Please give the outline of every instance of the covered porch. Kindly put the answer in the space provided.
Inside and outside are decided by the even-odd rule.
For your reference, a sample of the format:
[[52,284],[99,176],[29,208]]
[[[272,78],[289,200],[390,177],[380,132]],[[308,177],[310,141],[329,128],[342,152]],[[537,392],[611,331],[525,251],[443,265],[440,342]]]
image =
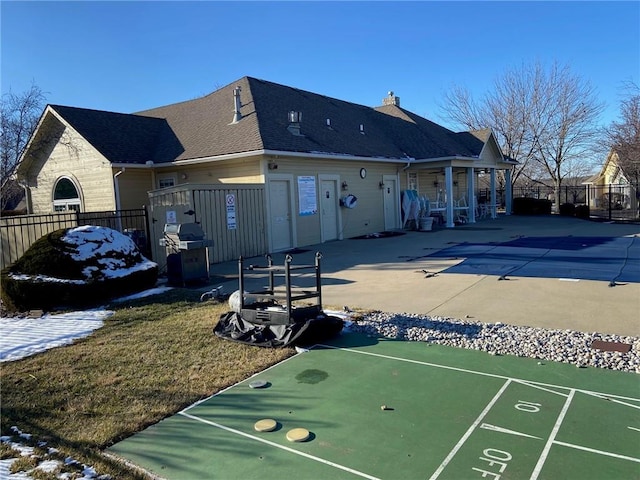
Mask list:
[[[512,207],[511,172],[515,162],[502,159],[488,159],[455,157],[411,162],[405,169],[406,190],[403,190],[403,228],[413,216],[430,216],[440,218],[447,228],[453,228],[458,223],[474,223],[481,218],[496,219],[499,207],[504,207],[505,215],[510,215]],[[505,192],[504,199],[498,197],[498,186],[499,180]],[[411,201],[418,201],[417,205],[409,206],[407,197],[412,197]]]

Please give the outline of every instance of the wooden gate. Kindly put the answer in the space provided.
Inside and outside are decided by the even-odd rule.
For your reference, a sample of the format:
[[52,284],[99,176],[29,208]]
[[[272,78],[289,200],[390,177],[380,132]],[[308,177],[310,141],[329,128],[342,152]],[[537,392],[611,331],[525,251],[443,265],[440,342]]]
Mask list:
[[182,185],[149,192],[152,257],[162,271],[166,266],[166,254],[164,248],[159,246],[159,239],[163,237],[165,223],[199,223],[208,239],[213,240],[214,246],[209,248],[209,263],[218,263],[236,259],[240,256],[249,257],[268,253],[268,246],[266,228],[265,189],[263,184],[224,184],[222,185]]

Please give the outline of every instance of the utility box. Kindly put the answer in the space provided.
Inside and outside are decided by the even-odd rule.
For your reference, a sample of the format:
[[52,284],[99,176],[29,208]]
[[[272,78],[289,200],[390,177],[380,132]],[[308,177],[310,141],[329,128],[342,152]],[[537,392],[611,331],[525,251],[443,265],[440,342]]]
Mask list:
[[184,285],[189,282],[200,281],[205,282],[209,280],[209,260],[207,247],[213,247],[213,241],[205,239],[205,235],[199,224],[193,223],[173,224],[175,223],[165,224],[163,238],[159,239],[159,245],[166,248],[167,262],[167,274],[169,283],[173,285]]

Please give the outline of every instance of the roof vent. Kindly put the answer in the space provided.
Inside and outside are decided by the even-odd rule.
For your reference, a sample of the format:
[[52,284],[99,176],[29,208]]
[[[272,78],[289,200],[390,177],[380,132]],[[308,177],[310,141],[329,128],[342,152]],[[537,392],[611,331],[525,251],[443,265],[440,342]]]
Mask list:
[[360,124],[359,129],[360,133],[363,135],[365,134],[364,127],[364,125],[362,124]]
[[241,96],[240,98],[241,87],[237,86],[233,91],[234,101],[234,114],[233,119],[231,125],[237,123],[242,119],[240,111],[241,105]]
[[302,112],[296,111],[290,111],[288,114],[288,118],[289,124],[287,128],[290,133],[296,136],[303,136],[301,132]]
[[393,91],[389,91],[387,97],[383,99],[383,105],[394,105],[399,107],[400,105],[400,97],[395,96],[394,92]]

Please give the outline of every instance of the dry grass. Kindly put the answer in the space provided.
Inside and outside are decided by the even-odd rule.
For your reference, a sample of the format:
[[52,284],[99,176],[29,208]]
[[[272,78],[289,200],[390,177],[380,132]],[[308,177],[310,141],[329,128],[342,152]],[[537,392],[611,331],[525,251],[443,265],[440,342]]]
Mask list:
[[14,425],[85,463],[93,465],[100,473],[108,473],[117,478],[138,478],[134,472],[101,455],[102,449],[174,413],[200,399],[210,395],[292,355],[293,349],[263,349],[221,340],[211,332],[220,315],[228,310],[226,303],[199,302],[198,293],[177,289],[165,294],[115,306],[116,313],[94,334],[69,346],[54,349],[32,357],[2,365],[2,434],[10,434],[9,428]]

